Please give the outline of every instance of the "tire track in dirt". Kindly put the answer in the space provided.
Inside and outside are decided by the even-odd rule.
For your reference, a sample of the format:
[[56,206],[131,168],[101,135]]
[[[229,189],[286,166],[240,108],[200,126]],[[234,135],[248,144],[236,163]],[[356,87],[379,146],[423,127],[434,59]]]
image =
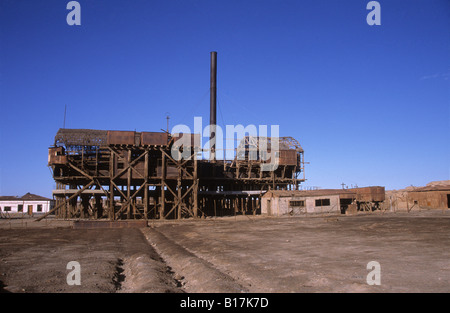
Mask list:
[[160,232],[155,229],[150,228],[142,229],[144,235],[150,244],[163,259],[168,266],[174,271],[176,277],[178,277],[182,283],[182,287],[184,291],[192,293],[236,293],[247,292],[249,291],[234,280],[234,279],[217,269],[211,264],[205,260],[198,257],[170,239]]

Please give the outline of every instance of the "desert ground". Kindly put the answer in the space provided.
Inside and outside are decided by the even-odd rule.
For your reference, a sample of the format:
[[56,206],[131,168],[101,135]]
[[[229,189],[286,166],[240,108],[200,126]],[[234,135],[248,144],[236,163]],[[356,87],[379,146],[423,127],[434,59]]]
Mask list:
[[[427,210],[414,212],[378,212],[353,215],[318,215],[279,217],[247,216],[159,221],[148,221],[148,228],[115,228],[73,229],[73,221],[50,218],[37,222],[33,219],[0,219],[0,291],[15,293],[217,293],[408,293],[450,293],[450,210]],[[75,260],[80,266],[80,284],[68,285],[71,270],[66,264]],[[374,260],[379,267],[367,266]]]

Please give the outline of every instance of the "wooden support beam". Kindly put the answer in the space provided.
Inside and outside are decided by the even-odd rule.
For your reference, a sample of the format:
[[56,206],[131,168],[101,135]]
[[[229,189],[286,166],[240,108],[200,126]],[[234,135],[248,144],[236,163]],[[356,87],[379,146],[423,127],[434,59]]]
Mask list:
[[36,219],[35,221],[39,221],[43,219],[61,207],[69,201],[74,198],[81,194],[83,191],[87,189],[94,184],[94,181],[91,181],[90,183],[86,185],[76,193],[69,197],[69,198],[59,205],[56,206],[52,209],[46,213],[42,216]]
[[90,175],[85,172],[84,171],[73,164],[71,163],[73,162],[68,161],[68,165],[80,173],[84,176],[90,179],[91,180],[95,179]]
[[[131,160],[130,156],[131,150],[128,150],[128,154],[127,158],[128,162],[128,166],[125,167],[115,175],[112,179],[114,180],[121,176],[128,171],[130,167],[134,167],[134,166],[141,158],[146,156],[149,152],[149,150],[147,150],[137,158],[131,162]],[[109,148],[111,152],[117,156],[118,158],[119,159],[126,160],[115,151],[113,149]],[[113,170],[111,170],[111,173],[113,173]],[[142,178],[142,176],[139,172],[139,174]],[[135,171],[138,173],[138,172],[136,169]]]
[[144,203],[144,214],[146,220],[148,217],[148,207],[149,203],[148,192],[148,181],[149,161],[149,157],[148,150],[147,150],[145,155],[144,166],[144,178],[145,182],[144,197],[143,199]]
[[181,219],[181,214],[182,204],[180,199],[182,194],[181,179],[181,172],[180,170],[179,175],[177,182],[177,190],[178,206],[177,219]]
[[159,149],[162,153],[162,164],[161,183],[161,198],[160,215],[159,214],[160,219],[164,219],[165,217],[165,187],[166,167],[166,154],[163,149]]
[[130,213],[131,208],[130,204],[131,186],[131,178],[132,174],[131,165],[131,150],[128,150],[128,161],[129,167],[128,165],[127,182],[127,218],[128,220],[131,216],[131,211]]
[[[127,197],[125,201],[122,205],[118,212],[116,213],[116,217],[118,217],[121,212],[126,208],[128,209],[132,200],[133,199],[134,199],[141,190],[146,184],[145,182],[129,197]],[[135,206],[134,208],[136,209]],[[128,211],[127,212],[128,215]]]
[[176,197],[173,207],[171,209],[165,216],[166,217],[171,213],[172,213],[174,209],[178,207],[179,203],[191,192],[194,187],[194,185],[191,185],[185,193],[180,197]]
[[193,179],[194,177],[193,184],[193,212],[194,218],[197,218],[198,216],[198,184],[199,186],[198,173],[197,175],[198,169],[197,158],[195,155],[194,160],[194,168]]

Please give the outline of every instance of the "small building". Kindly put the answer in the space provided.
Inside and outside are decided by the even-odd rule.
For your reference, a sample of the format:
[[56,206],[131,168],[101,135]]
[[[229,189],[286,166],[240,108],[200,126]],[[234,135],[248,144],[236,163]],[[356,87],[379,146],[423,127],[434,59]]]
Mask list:
[[441,185],[430,185],[423,187],[418,187],[413,189],[408,192],[408,210],[414,209],[414,207],[429,209],[450,209],[450,184],[445,185],[443,184]]
[[385,187],[374,186],[372,187],[346,189],[329,189],[307,190],[271,190],[265,193],[261,202],[261,213],[271,216],[294,215],[308,213],[340,213],[344,214],[359,211],[370,211],[378,209],[385,198]]
[[450,180],[443,180],[439,181],[433,181],[421,187],[410,186],[403,189],[386,191],[386,195],[385,208],[394,211],[406,211],[426,209],[440,209],[445,210],[450,209]]
[[54,200],[34,194],[28,193],[21,197],[11,196],[0,196],[0,211],[1,217],[6,217],[12,215],[28,215],[32,216],[34,214],[46,213],[51,210],[54,204]]

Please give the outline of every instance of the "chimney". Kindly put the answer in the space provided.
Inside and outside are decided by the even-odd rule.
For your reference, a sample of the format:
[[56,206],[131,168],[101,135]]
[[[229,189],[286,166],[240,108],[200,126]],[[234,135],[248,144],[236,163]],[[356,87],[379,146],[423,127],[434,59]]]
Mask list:
[[213,51],[211,54],[210,83],[210,160],[215,163],[216,157],[216,116],[216,107],[217,85],[217,52]]

